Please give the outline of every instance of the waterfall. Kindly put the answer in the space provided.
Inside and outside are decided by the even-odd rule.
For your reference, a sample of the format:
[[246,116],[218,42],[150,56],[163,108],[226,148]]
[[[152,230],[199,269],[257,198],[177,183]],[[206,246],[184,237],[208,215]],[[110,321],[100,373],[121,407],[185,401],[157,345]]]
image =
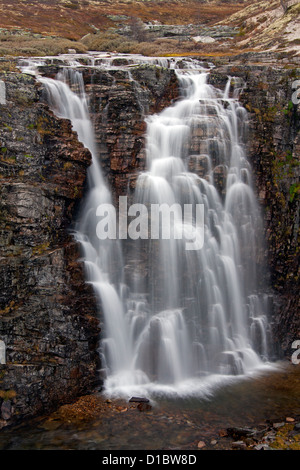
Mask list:
[[[88,171],[88,191],[81,208],[74,235],[81,245],[86,269],[87,282],[92,284],[98,296],[104,320],[100,351],[106,393],[112,394],[151,393],[205,393],[213,382],[221,383],[228,378],[244,376],[261,367],[268,359],[268,319],[267,298],[261,291],[256,270],[256,262],[261,236],[262,223],[253,188],[251,169],[246,155],[247,133],[247,114],[236,97],[230,97],[230,78],[224,92],[208,84],[209,73],[197,70],[177,72],[183,96],[177,102],[160,113],[146,118],[147,127],[146,142],[147,169],[138,176],[133,203],[148,208],[163,205],[174,209],[167,225],[170,237],[145,237],[135,240],[102,239],[97,234],[97,208],[112,207],[112,196],[101,171],[101,165],[97,158],[97,149],[82,78],[78,71],[68,68],[59,73],[56,80],[39,77],[45,88],[49,105],[59,117],[70,119],[79,139],[92,153],[92,164]],[[203,208],[203,220],[198,227],[194,212],[184,219],[181,212],[187,206]],[[201,230],[202,244],[194,249],[187,249],[186,241]],[[114,228],[116,211],[108,211],[109,220]],[[123,255],[122,244],[127,242],[126,260]]]

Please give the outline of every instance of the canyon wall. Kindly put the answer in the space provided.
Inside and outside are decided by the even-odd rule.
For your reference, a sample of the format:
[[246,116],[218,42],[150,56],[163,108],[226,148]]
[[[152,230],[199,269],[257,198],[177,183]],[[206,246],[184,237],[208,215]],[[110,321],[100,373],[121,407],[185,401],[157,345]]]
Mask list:
[[[0,106],[1,142],[0,165],[0,272],[0,339],[6,346],[6,364],[0,364],[0,427],[21,418],[47,412],[58,404],[68,402],[82,394],[91,392],[100,385],[97,348],[99,339],[100,323],[97,313],[97,302],[90,286],[86,285],[79,250],[70,232],[85,190],[87,169],[91,162],[90,153],[79,142],[68,121],[56,118],[44,101],[41,86],[31,77],[17,72],[0,75],[6,87],[6,99]],[[296,78],[297,70],[277,67],[233,65],[218,65],[211,73],[210,82],[224,88],[228,74],[241,90],[240,100],[249,112],[249,155],[254,171],[257,193],[262,208],[266,230],[266,247],[262,256],[270,268],[269,287],[274,296],[273,329],[278,351],[290,358],[292,341],[299,338],[298,294],[299,290],[298,241],[299,221],[299,106],[292,102],[292,83]],[[158,112],[178,98],[178,82],[174,71],[161,67],[142,65],[125,72],[121,69],[101,70],[85,67],[83,73],[102,166],[115,198],[134,189],[137,173],[145,168],[145,115]],[[54,67],[43,68],[43,73],[51,77],[58,70]]]

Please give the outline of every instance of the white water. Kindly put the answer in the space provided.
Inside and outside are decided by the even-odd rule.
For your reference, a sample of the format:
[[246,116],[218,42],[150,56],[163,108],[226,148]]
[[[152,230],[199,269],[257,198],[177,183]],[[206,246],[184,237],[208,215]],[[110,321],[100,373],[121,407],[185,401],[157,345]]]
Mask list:
[[[205,235],[203,249],[188,252],[182,239],[131,241],[128,258],[123,260],[121,243],[116,240],[99,240],[96,234],[96,210],[99,205],[112,202],[110,192],[102,175],[81,74],[75,71],[60,73],[56,80],[40,78],[48,93],[49,103],[58,116],[70,119],[81,141],[92,153],[93,161],[88,174],[89,188],[77,227],[76,236],[81,244],[86,267],[87,282],[92,283],[100,301],[104,322],[100,354],[105,375],[104,388],[109,395],[121,395],[164,393],[172,394],[209,393],[212,387],[249,374],[258,369],[268,360],[267,297],[259,294],[255,258],[260,245],[261,220],[253,189],[251,170],[245,154],[247,114],[236,98],[229,98],[230,80],[224,92],[207,85],[207,73],[200,71],[178,74],[182,89],[182,99],[161,113],[147,118],[147,170],[138,177],[134,203],[203,204],[205,216]],[[223,190],[221,195],[217,178],[221,171]],[[182,221],[176,216],[176,225]]]

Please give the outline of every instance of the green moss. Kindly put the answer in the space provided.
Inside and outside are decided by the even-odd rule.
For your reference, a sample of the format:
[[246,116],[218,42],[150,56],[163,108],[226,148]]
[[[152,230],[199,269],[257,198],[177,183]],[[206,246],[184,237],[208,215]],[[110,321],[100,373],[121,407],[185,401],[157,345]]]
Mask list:
[[295,183],[291,185],[289,189],[290,201],[290,202],[294,202],[293,201],[297,194],[300,194],[300,183]]
[[47,117],[43,116],[39,116],[35,125],[35,127],[41,136],[54,134],[53,133],[51,129],[50,131],[49,120]]
[[274,122],[277,112],[280,111],[278,107],[279,106],[274,106],[267,108],[263,113],[263,121],[272,122]]
[[293,436],[292,432],[294,428],[294,424],[285,424],[277,433],[275,439],[270,445],[271,448],[275,450],[299,450],[300,448],[300,436],[298,435]]
[[80,192],[77,186],[74,187],[73,197],[76,198],[80,195]]
[[63,167],[64,170],[66,171],[72,168],[73,166],[71,162],[66,162]]
[[270,447],[277,450],[283,450],[287,448],[287,447],[284,440],[281,436],[277,436],[274,442],[270,444]]
[[293,441],[295,441],[291,443],[289,447],[292,450],[300,450],[300,435],[298,434],[294,436],[293,437]]
[[32,105],[33,103],[32,99],[29,98],[25,93],[20,90],[15,90],[14,95],[14,101],[19,105],[23,107],[28,107]]
[[10,132],[12,132],[13,128],[12,130],[12,127],[5,123],[2,125]]
[[283,110],[283,112],[286,116],[290,116],[293,110],[294,106],[294,105],[292,101],[289,101],[286,109]]
[[294,176],[294,169],[298,167],[300,163],[296,157],[295,157],[291,151],[284,152],[280,154],[274,151],[273,154],[272,171],[273,179],[275,183]]
[[32,254],[35,255],[41,255],[47,250],[49,246],[49,242],[46,242],[42,244],[37,246],[32,249]]

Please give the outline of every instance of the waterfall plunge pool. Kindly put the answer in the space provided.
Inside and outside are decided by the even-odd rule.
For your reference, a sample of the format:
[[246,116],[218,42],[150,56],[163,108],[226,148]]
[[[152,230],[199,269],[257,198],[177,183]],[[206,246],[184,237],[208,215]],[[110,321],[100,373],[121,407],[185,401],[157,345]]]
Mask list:
[[[64,406],[51,415],[33,420],[19,426],[1,430],[0,450],[98,450],[102,451],[139,450],[175,450],[180,451],[197,450],[199,441],[205,443],[204,450],[231,450],[232,440],[226,434],[226,429],[233,427],[245,427],[265,430],[270,422],[277,423],[284,422],[287,417],[294,417],[298,423],[300,419],[299,391],[300,387],[300,367],[279,361],[274,369],[258,373],[253,377],[244,377],[216,388],[211,396],[182,398],[173,398],[161,395],[155,398],[150,411],[139,411],[136,404],[131,404],[125,400],[110,400],[101,394],[88,397],[72,405]],[[95,412],[89,415],[88,411],[94,408]]]

